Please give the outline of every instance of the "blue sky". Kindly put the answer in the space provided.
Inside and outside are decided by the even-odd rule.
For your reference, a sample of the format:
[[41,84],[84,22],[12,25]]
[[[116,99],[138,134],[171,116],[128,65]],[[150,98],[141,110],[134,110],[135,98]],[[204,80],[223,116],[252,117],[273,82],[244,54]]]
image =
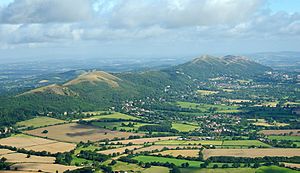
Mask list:
[[95,57],[103,58],[110,57],[153,57],[190,56],[204,54],[238,54],[269,51],[300,51],[299,43],[300,39],[300,0],[188,0],[14,0],[0,0],[0,59],[18,58],[27,60],[36,57],[46,58]]

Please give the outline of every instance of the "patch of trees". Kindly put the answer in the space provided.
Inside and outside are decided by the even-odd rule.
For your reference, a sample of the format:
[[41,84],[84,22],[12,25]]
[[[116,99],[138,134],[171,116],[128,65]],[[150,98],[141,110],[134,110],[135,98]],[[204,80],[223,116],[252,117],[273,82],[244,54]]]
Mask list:
[[58,153],[56,157],[55,163],[66,165],[70,165],[72,161],[73,157],[72,159],[72,154],[70,153]]
[[89,160],[101,162],[108,160],[110,157],[106,155],[98,153],[96,153],[92,151],[83,151],[83,150],[79,153],[78,157],[83,158]]
[[9,165],[6,161],[7,159],[3,157],[0,159],[0,170],[9,170],[10,169]]

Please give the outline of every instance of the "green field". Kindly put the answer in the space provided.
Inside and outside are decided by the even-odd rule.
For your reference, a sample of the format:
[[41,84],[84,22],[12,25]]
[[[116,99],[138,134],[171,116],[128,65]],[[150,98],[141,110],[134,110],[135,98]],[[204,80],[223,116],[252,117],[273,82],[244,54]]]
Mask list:
[[181,171],[181,173],[255,173],[255,169],[249,168],[231,168],[221,169],[223,168],[215,169],[208,169],[192,168],[184,168],[180,169]]
[[299,173],[299,171],[292,170],[287,168],[284,168],[276,166],[270,166],[268,167],[264,166],[259,168],[258,168],[255,173]]
[[64,123],[65,121],[49,117],[41,116],[42,117],[38,117],[24,121],[19,122],[18,121],[17,126],[24,127],[34,127],[34,128],[46,126],[53,125],[61,123]]
[[177,130],[181,132],[187,132],[192,131],[198,128],[198,126],[188,124],[176,123],[172,123],[172,128]]
[[274,135],[272,136],[268,136],[268,139],[273,140],[281,140],[296,141],[300,141],[300,136],[278,136]]
[[264,143],[257,140],[223,140],[225,141],[217,140],[208,140],[194,141],[176,140],[168,140],[164,141],[159,141],[154,144],[165,145],[200,145],[200,144],[204,145],[208,145],[225,146],[255,146],[270,147],[270,145]]
[[233,105],[226,105],[220,104],[216,105],[210,104],[202,104],[187,102],[176,102],[177,105],[183,108],[187,108],[196,109],[200,111],[201,112],[212,112],[213,109],[215,112],[224,113],[235,113],[240,112],[243,110],[238,110],[239,106]]
[[201,95],[206,96],[219,93],[218,91],[206,90],[197,90],[197,93]]
[[[129,131],[129,130],[133,131],[138,130],[139,127],[146,125],[151,125],[147,123],[132,122],[124,121],[125,122],[93,122],[92,125],[103,128],[112,129],[120,130],[124,130]],[[133,123],[135,125],[132,127],[122,126],[122,123],[125,123],[123,124],[128,125],[129,123]]]
[[83,120],[94,120],[109,119],[115,119],[130,120],[135,120],[139,119],[133,116],[128,115],[117,112],[114,112],[114,113],[107,115],[101,115],[93,116],[89,118]]
[[138,161],[146,163],[153,162],[158,162],[165,163],[167,162],[175,164],[177,166],[181,166],[182,163],[189,163],[189,166],[192,167],[199,167],[201,163],[203,163],[204,162],[196,161],[192,161],[181,159],[170,158],[162,157],[151,156],[147,156],[139,155],[141,156],[137,156],[132,159],[134,159]]

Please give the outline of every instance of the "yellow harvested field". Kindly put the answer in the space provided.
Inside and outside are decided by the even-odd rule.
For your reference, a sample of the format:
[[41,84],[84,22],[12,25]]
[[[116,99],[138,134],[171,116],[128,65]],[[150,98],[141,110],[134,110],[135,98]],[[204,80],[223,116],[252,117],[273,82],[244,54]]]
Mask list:
[[217,94],[219,93],[219,91],[205,90],[197,90],[198,94],[206,96],[208,95]]
[[15,152],[7,149],[0,149],[0,156],[6,154],[11,153]]
[[74,170],[80,168],[78,167],[72,166],[68,166],[57,164],[53,164],[35,163],[18,163],[11,166],[11,168],[12,170],[17,169],[18,171],[22,171],[37,172],[40,170],[43,172],[53,172],[53,173],[57,171],[60,173],[61,173],[68,170]]
[[191,147],[201,148],[203,146],[191,146],[177,145],[179,146],[173,145],[168,146],[166,145],[151,145],[151,146],[138,149],[138,150],[133,151],[134,154],[143,152],[148,151],[152,151],[157,150],[159,151],[165,148],[170,149],[174,149],[178,148],[183,149],[191,149]]
[[131,143],[139,145],[138,144],[150,143],[159,141],[172,140],[176,139],[179,137],[177,136],[171,136],[169,137],[162,137],[148,138],[144,138],[136,139],[126,140],[114,141],[113,143],[121,142],[122,144],[126,144]]
[[106,150],[100,151],[98,153],[109,155],[115,153],[123,154],[125,151],[127,149],[131,151],[131,150],[135,150],[144,146],[140,145],[134,145],[132,146],[123,147],[119,148]]
[[160,154],[164,156],[168,155],[172,155],[172,156],[176,157],[180,155],[184,157],[198,157],[199,155],[199,151],[201,150],[167,150],[165,151],[164,151],[157,153],[154,154]]
[[54,142],[56,143],[52,143],[41,145],[27,147],[23,147],[27,150],[39,151],[43,151],[47,150],[45,151],[52,153],[56,153],[60,152],[62,153],[64,152],[74,150],[72,149],[76,148],[76,145],[72,143],[60,142]]
[[252,157],[250,158],[269,156],[273,157],[278,156],[287,157],[300,156],[300,148],[258,148],[254,148],[252,149],[205,149],[203,152],[205,160],[206,159],[213,156],[224,156],[243,157]]
[[[60,141],[69,142],[79,143],[81,141],[85,142],[90,141],[98,141],[108,139],[110,140],[117,137],[118,138],[123,138],[121,137],[128,138],[129,136],[138,135],[142,136],[145,134],[126,132],[112,131],[110,130],[97,128],[92,126],[84,125],[75,123],[71,123],[69,124],[65,124],[52,126],[26,131],[25,133],[36,136],[45,137],[56,140]],[[49,131],[48,132],[47,134],[41,133],[45,130]]]
[[292,132],[291,136],[300,136],[300,129],[291,129],[287,130],[263,130],[259,132],[265,135],[283,135],[287,134],[288,135]]
[[28,158],[27,159],[27,154],[19,153],[14,152],[16,153],[5,154],[0,156],[3,157],[7,159],[7,162],[16,163],[54,163],[55,159],[55,157],[50,157],[38,156],[32,155]]
[[66,152],[71,150],[75,148],[76,146],[75,144],[60,142],[55,141],[53,140],[45,139],[37,137],[30,136],[20,134],[22,135],[16,135],[11,137],[0,139],[0,145],[12,146],[18,148],[23,148],[27,150],[42,151],[46,151],[51,153]]
[[284,163],[285,167],[294,168],[300,168],[300,164],[290,163]]

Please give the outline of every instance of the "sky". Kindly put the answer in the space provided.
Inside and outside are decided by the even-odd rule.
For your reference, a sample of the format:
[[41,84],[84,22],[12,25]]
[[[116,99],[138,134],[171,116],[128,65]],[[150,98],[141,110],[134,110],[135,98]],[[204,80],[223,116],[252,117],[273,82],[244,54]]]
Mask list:
[[150,58],[190,56],[205,54],[237,54],[276,51],[300,51],[300,0],[0,0],[0,61],[7,61],[13,59],[29,60],[36,58],[52,59],[59,58],[102,58],[127,57]]

